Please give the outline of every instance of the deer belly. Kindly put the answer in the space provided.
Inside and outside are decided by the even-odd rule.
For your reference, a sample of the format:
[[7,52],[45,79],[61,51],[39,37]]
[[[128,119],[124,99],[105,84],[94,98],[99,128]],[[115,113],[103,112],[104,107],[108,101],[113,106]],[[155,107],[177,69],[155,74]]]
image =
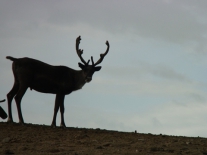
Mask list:
[[31,91],[33,89],[39,92],[46,93],[59,94],[57,93],[69,94],[71,91],[70,87],[66,84],[61,82],[57,82],[50,79],[50,80],[43,79],[39,80],[36,79],[36,80],[31,83],[30,87]]

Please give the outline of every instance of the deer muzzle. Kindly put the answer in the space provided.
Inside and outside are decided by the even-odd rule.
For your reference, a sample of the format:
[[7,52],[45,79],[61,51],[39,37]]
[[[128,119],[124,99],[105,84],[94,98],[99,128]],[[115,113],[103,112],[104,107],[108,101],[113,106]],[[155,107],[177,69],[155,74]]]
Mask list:
[[92,80],[92,77],[86,77],[85,81],[88,83]]

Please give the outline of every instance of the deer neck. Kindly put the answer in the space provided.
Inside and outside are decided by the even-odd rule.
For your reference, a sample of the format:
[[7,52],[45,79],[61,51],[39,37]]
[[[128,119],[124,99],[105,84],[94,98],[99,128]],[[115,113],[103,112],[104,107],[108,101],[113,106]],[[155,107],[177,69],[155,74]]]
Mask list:
[[78,71],[77,72],[77,73],[75,77],[75,81],[76,85],[75,86],[75,90],[77,90],[82,89],[82,88],[85,84],[86,83],[84,74],[82,70]]

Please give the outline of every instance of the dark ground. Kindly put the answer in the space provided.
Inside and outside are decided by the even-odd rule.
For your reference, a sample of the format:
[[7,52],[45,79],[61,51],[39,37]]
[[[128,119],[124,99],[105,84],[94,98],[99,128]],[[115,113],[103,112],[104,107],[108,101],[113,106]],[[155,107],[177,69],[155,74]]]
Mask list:
[[58,127],[56,128],[52,128],[48,126],[40,125],[27,124],[23,126],[16,123],[10,124],[4,122],[0,122],[0,155],[7,155],[11,154],[18,155],[84,155],[207,155],[207,139],[198,137],[188,137],[176,136],[158,135],[146,134],[123,132],[111,131],[99,129],[68,128],[64,129]]

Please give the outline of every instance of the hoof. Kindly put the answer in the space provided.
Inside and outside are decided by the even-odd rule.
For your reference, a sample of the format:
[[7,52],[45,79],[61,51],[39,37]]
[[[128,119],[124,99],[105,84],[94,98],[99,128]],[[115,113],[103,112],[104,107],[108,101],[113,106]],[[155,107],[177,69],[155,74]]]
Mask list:
[[14,119],[8,118],[7,123],[11,124],[14,123],[13,120]]
[[56,128],[56,125],[55,124],[51,124],[52,129],[53,128]]
[[20,125],[25,126],[25,123],[23,122],[19,122]]
[[60,127],[65,129],[66,127],[66,125],[64,124],[60,124]]

